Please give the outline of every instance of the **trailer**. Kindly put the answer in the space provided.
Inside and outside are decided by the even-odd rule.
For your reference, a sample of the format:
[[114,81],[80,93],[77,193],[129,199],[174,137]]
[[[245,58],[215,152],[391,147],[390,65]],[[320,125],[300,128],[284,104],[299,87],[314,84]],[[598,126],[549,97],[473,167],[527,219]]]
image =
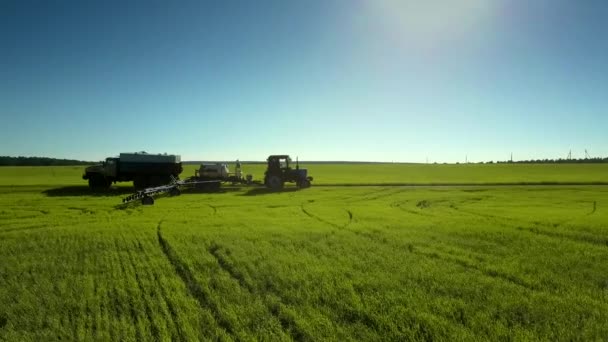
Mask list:
[[184,188],[197,188],[203,184],[213,187],[219,187],[221,181],[217,180],[198,181],[188,180],[178,180],[177,178],[173,178],[170,184],[160,186],[152,187],[137,191],[134,193],[122,199],[123,204],[128,204],[140,200],[142,205],[153,205],[155,201],[154,197],[165,193],[171,196],[179,196]]
[[140,199],[142,205],[150,205],[154,204],[154,197],[164,194],[168,194],[171,196],[177,196],[181,194],[182,190],[189,189],[194,189],[202,191],[215,191],[219,190],[222,184],[227,183],[234,185],[239,184],[253,184],[251,173],[243,177],[240,163],[237,159],[235,172],[230,174],[228,165],[224,163],[203,163],[195,172],[194,176],[189,177],[184,180],[179,180],[177,177],[171,176],[169,184],[150,187],[136,191],[136,192],[122,199],[123,204],[131,203]]

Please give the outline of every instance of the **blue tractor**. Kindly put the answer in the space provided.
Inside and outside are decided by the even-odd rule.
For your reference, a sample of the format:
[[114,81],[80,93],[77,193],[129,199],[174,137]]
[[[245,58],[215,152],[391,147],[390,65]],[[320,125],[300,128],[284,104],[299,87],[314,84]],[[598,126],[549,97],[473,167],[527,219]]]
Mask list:
[[307,176],[307,169],[300,168],[297,159],[295,169],[290,167],[291,159],[288,155],[270,155],[267,160],[267,169],[265,172],[264,183],[266,187],[272,190],[280,190],[284,187],[284,183],[287,182],[295,183],[300,188],[309,188],[314,177]]

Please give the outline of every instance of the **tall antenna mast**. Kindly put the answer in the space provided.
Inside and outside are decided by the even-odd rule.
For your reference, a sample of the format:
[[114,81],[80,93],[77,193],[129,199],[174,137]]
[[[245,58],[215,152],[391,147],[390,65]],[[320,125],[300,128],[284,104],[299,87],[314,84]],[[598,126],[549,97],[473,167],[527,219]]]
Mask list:
[[567,159],[570,160],[572,159],[572,156],[571,149],[568,154],[568,155]]
[[587,149],[585,149],[585,159],[591,159],[590,155],[589,154]]
[[511,151],[510,160],[511,164],[513,161],[513,154]]

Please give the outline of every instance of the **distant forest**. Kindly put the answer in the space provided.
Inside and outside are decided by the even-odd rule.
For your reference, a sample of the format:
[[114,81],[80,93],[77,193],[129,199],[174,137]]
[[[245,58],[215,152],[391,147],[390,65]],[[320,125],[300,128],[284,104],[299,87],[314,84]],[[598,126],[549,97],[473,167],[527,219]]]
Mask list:
[[[608,157],[602,158],[596,157],[598,158],[591,158],[569,159],[543,159],[531,160],[509,161],[495,161],[500,164],[504,163],[535,164],[554,164],[552,163],[559,164],[566,163],[570,164],[575,163],[573,164],[580,163],[608,163]],[[488,162],[479,162],[481,163],[490,164],[495,163],[492,161]]]
[[[96,162],[65,159],[60,159],[44,157],[21,157],[0,156],[0,166],[60,166],[83,165],[91,165]],[[608,157],[604,158],[558,159],[543,159],[531,160],[509,161],[495,161],[479,162],[478,164],[557,164],[596,163],[608,163]],[[380,164],[383,162],[335,161],[304,161],[301,163],[312,164]],[[267,162],[261,161],[241,161],[245,164],[264,164]],[[183,164],[200,164],[200,161],[184,161]],[[399,163],[402,164],[410,164],[408,163]]]
[[0,166],[59,166],[82,165],[89,165],[94,163],[92,162],[67,159],[60,159],[44,157],[27,157],[19,156],[21,157],[0,156]]

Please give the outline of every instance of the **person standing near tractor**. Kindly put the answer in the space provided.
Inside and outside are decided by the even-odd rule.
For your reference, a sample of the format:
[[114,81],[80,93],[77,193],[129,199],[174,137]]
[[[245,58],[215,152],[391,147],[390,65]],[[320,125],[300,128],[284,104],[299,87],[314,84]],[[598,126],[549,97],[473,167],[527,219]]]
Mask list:
[[241,179],[242,175],[241,166],[241,164],[238,158],[236,161],[235,171],[235,175],[237,179]]

